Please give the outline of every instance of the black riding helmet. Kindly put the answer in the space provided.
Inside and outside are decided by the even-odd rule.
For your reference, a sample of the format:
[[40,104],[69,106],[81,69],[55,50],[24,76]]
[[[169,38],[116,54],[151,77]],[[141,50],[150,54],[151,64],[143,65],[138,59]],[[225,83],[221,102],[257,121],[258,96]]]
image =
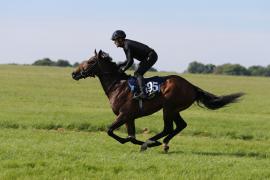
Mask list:
[[113,41],[119,38],[124,38],[122,39],[126,38],[126,35],[124,31],[120,30],[116,30],[113,34],[111,38],[112,41],[113,39]]

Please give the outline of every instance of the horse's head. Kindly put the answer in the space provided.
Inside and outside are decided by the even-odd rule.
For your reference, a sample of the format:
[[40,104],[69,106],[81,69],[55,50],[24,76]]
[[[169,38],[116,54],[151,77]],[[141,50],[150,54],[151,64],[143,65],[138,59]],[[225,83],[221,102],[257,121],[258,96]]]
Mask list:
[[104,52],[101,50],[97,53],[95,49],[94,53],[96,53],[88,60],[84,61],[73,71],[72,76],[73,79],[78,80],[84,78],[91,77],[95,77],[95,75],[109,74],[118,73],[118,68],[114,62],[112,62],[112,58],[110,57],[108,53]]

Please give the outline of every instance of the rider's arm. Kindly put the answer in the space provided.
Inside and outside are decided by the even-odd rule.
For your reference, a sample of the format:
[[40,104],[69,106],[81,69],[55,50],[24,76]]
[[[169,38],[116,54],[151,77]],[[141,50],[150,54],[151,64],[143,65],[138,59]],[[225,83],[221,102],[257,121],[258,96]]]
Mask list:
[[125,66],[126,66],[127,62],[128,61],[123,61],[125,62],[120,62],[120,63],[116,65],[120,68],[121,68]]
[[125,63],[125,68],[124,66],[123,71],[125,71],[131,67],[134,61],[132,55],[131,57],[131,53],[130,50],[127,50],[126,55],[127,60],[123,63]]

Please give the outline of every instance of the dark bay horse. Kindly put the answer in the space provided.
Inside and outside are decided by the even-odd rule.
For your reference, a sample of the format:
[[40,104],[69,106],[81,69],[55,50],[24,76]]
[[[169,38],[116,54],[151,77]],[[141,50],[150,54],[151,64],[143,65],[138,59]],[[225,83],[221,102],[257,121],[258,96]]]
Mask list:
[[[168,144],[170,140],[187,126],[186,122],[184,121],[179,112],[183,111],[189,107],[195,102],[203,105],[207,108],[213,110],[221,108],[230,103],[236,102],[244,93],[237,93],[221,96],[216,96],[197,87],[178,75],[172,75],[164,77],[165,81],[161,86],[161,92],[151,100],[143,100],[143,109],[140,108],[139,101],[133,99],[133,96],[127,84],[128,75],[119,72],[116,63],[112,62],[112,58],[106,53],[100,50],[97,54],[95,49],[95,55],[88,60],[81,63],[72,74],[73,79],[78,80],[84,78],[97,76],[98,77],[105,92],[110,102],[111,107],[116,116],[116,118],[107,131],[108,135],[112,137],[119,142],[123,144],[127,142],[130,142],[134,144],[141,145],[141,151],[145,150],[149,147],[157,146],[162,144],[158,140],[163,137],[163,147],[165,152],[167,152],[169,148]],[[152,114],[160,110],[163,109],[163,113],[164,127],[163,131],[150,138],[145,142],[140,141],[135,138],[135,119]],[[126,125],[128,136],[127,138],[120,137],[114,133],[114,130],[125,124]],[[176,125],[174,130],[173,123]]]

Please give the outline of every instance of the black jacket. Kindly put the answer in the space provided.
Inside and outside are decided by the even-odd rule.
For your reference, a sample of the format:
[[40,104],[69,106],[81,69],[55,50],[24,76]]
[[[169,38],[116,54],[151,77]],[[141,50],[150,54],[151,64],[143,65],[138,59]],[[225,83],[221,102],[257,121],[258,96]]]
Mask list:
[[123,67],[124,65],[123,71],[127,70],[133,63],[134,62],[133,58],[138,59],[136,60],[143,62],[141,61],[146,61],[148,57],[150,52],[154,50],[152,49],[146,45],[139,42],[127,39],[126,38],[124,44],[123,49],[126,55],[126,61],[122,62],[124,63],[119,64],[119,67]]

